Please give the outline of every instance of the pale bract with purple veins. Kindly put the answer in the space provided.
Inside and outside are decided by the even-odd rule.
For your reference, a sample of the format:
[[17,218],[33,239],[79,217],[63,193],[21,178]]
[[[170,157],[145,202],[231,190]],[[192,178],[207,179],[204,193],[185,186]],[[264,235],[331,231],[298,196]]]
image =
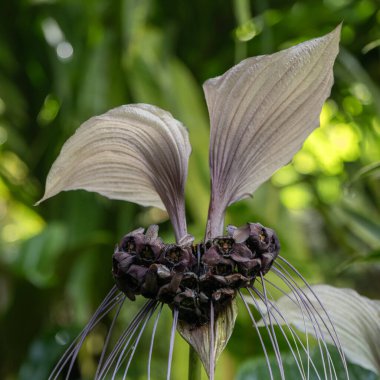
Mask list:
[[[95,378],[126,378],[137,346],[149,322],[153,325],[150,347],[147,353],[147,376],[152,379],[151,363],[155,334],[163,307],[169,307],[173,315],[166,379],[170,379],[176,329],[198,354],[210,379],[214,379],[215,364],[232,334],[237,314],[237,300],[243,304],[262,343],[270,377],[273,373],[269,356],[260,332],[260,325],[264,326],[269,337],[281,378],[286,378],[274,326],[279,325],[299,370],[300,378],[307,379],[312,372],[319,378],[334,378],[335,370],[326,341],[337,347],[344,368],[346,368],[344,354],[334,327],[324,307],[315,308],[305,291],[299,287],[293,277],[301,278],[295,268],[279,255],[280,244],[274,231],[257,223],[248,223],[241,227],[228,226],[224,235],[224,216],[228,206],[250,195],[277,170],[289,162],[308,136],[319,124],[319,115],[333,83],[333,65],[339,49],[340,26],[328,34],[271,55],[248,58],[218,77],[206,81],[204,88],[210,119],[210,145],[209,160],[211,179],[211,196],[204,240],[196,244],[187,230],[184,192],[191,149],[186,128],[169,113],[153,105],[135,104],[118,107],[86,121],[64,145],[49,173],[42,201],[62,191],[80,189],[97,192],[107,197],[160,208],[167,211],[175,233],[176,243],[166,243],[159,237],[157,225],[138,229],[125,235],[114,249],[112,269],[116,285],[107,296],[83,331],[71,345],[53,371],[50,378],[55,379],[65,372],[68,379],[79,351],[86,337],[105,315],[113,310],[114,315],[99,362]],[[322,361],[322,369],[317,368],[310,355],[308,340],[302,339],[277,307],[271,295],[272,290],[293,293],[292,301],[300,310],[306,326],[313,331]],[[126,328],[113,347],[109,347],[111,333],[123,303],[134,301],[138,297],[146,297],[146,303]],[[271,271],[283,282],[283,290],[264,276]],[[258,312],[261,317],[261,325],[255,319]]]

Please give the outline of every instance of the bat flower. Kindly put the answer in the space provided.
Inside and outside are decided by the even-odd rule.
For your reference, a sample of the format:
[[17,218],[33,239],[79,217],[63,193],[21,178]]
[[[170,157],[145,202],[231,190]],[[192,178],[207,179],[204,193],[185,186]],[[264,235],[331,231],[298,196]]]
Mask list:
[[[333,83],[333,65],[338,52],[340,26],[329,34],[273,54],[249,58],[241,62],[220,76],[206,81],[204,88],[211,123],[209,161],[211,177],[211,196],[204,240],[198,243],[187,232],[184,191],[191,149],[187,129],[169,113],[153,105],[135,104],[122,106],[85,121],[64,145],[48,175],[44,200],[62,191],[80,189],[97,192],[107,197],[160,208],[167,211],[175,234],[176,244],[164,242],[158,237],[158,227],[140,228],[124,236],[113,253],[113,274],[116,285],[106,297],[85,328],[65,353],[51,374],[50,379],[57,379],[64,373],[69,378],[80,348],[89,332],[113,309],[114,315],[99,361],[95,379],[126,378],[137,346],[150,320],[153,325],[147,364],[147,378],[151,379],[151,360],[156,330],[163,306],[170,307],[173,316],[168,359],[167,380],[170,376],[176,329],[200,358],[210,379],[214,379],[215,363],[231,336],[237,314],[237,300],[244,305],[260,338],[267,361],[270,377],[275,377],[259,327],[264,326],[271,342],[281,379],[286,378],[274,324],[278,325],[293,355],[301,378],[306,379],[312,371],[320,378],[336,378],[336,372],[326,341],[337,346],[344,369],[346,367],[342,348],[328,314],[310,286],[304,291],[293,278],[304,281],[294,267],[279,254],[280,244],[274,231],[257,223],[249,223],[241,227],[228,226],[224,231],[224,216],[228,206],[250,195],[278,169],[289,162],[308,136],[319,125],[319,115]],[[301,338],[271,296],[271,290],[285,294],[289,291],[291,303],[300,309],[304,322],[304,332],[315,335],[323,369],[318,369],[310,354],[309,340]],[[108,347],[111,333],[123,304],[133,301],[137,297],[146,297],[146,302],[112,347]],[[269,270],[284,284],[284,289],[265,277]]]

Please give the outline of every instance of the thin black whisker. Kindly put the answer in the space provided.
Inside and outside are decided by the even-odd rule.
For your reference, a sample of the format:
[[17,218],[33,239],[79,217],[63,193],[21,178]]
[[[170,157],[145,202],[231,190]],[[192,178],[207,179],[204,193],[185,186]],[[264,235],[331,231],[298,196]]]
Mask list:
[[261,344],[264,352],[265,358],[269,372],[271,380],[274,380],[271,366],[266,348],[257,324],[245,299],[240,290],[238,290],[239,295],[242,300],[254,326],[258,335]]
[[177,308],[174,308],[173,315],[172,329],[171,330],[170,343],[168,359],[167,376],[167,380],[170,380],[171,372],[172,359],[174,346],[175,334],[178,320],[178,316],[179,312]]
[[156,317],[154,323],[150,345],[148,360],[148,380],[150,380],[151,365],[151,361],[153,349],[154,341],[157,327],[158,323],[161,313],[162,309],[164,304],[162,302],[161,304]]

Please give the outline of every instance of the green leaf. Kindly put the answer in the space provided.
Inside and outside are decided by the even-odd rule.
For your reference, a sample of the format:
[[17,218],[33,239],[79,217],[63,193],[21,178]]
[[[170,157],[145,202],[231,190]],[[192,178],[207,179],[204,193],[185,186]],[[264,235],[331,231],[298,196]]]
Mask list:
[[16,270],[20,272],[33,284],[40,287],[48,287],[54,284],[56,279],[56,264],[58,259],[65,250],[67,239],[67,231],[64,225],[59,223],[52,223],[39,234],[28,240],[22,245],[19,258],[13,264]]
[[349,186],[354,184],[355,182],[360,181],[368,177],[372,177],[376,179],[380,179],[380,162],[374,162],[360,169],[353,177],[349,184]]
[[[237,373],[236,380],[269,380],[270,377],[267,364],[264,358],[258,358],[256,359],[247,361],[242,364]],[[375,380],[379,378],[374,373],[353,364],[349,364],[348,368],[350,376],[350,380]],[[292,355],[290,354],[282,355],[284,370],[287,379],[299,379],[300,375],[296,364]],[[280,379],[281,377],[275,357],[269,357],[274,379]],[[311,356],[318,369],[322,368],[322,364],[319,352],[314,351]],[[336,364],[337,378],[342,380],[346,377],[343,368]],[[333,363],[338,363],[340,360],[339,355],[335,352],[331,353]],[[318,378],[314,373],[310,373],[310,380],[317,380]],[[305,362],[305,369],[306,367],[306,360]]]
[[380,224],[376,221],[365,215],[349,207],[345,207],[341,209],[345,216],[346,224],[349,226],[353,233],[362,239],[366,240],[366,243],[374,247],[374,248],[380,246]]
[[376,249],[372,251],[363,255],[357,255],[345,261],[338,267],[337,272],[340,273],[346,270],[347,268],[357,264],[364,264],[371,265],[375,263],[380,263],[380,249]]

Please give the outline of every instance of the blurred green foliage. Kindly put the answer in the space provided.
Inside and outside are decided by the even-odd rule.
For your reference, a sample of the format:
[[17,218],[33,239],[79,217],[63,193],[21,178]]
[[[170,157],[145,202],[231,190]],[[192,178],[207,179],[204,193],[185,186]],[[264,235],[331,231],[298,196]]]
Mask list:
[[[315,131],[291,163],[279,171],[253,197],[230,208],[226,223],[241,224],[254,220],[276,229],[282,244],[282,252],[312,283],[321,282],[354,288],[370,297],[380,299],[380,91],[379,87],[380,5],[377,0],[271,1],[267,0],[203,1],[134,0],[106,1],[20,0],[0,2],[0,379],[45,379],[67,344],[85,323],[112,284],[110,260],[114,245],[125,233],[139,226],[160,223],[162,236],[170,241],[173,235],[165,214],[160,211],[106,199],[94,194],[79,191],[61,194],[38,207],[32,206],[42,195],[45,178],[64,141],[88,118],[121,104],[141,102],[154,104],[168,110],[188,127],[193,148],[186,194],[189,229],[199,240],[203,236],[209,196],[208,151],[208,117],[201,86],[206,79],[219,75],[244,57],[269,53],[326,33],[343,20],[341,52],[335,67],[335,86],[321,116],[321,128]],[[263,359],[262,349],[246,314],[241,311],[234,334],[218,366],[217,379],[233,379],[244,360],[251,359],[240,371],[239,379],[248,379],[247,368],[258,368]],[[76,374],[84,379],[92,376],[106,328],[101,325],[85,345]],[[168,312],[161,323],[153,368],[159,377],[165,366],[171,317]],[[184,378],[187,347],[178,336],[173,371],[174,379]],[[130,376],[134,379],[145,379],[146,352],[141,349]],[[120,324],[125,323],[138,305],[130,304]]]
[[[241,366],[237,375],[237,380],[257,380],[266,379],[268,370],[266,361],[263,359],[258,359],[254,360],[248,361]],[[348,364],[351,380],[360,380],[364,379],[369,380],[377,380],[377,375],[361,367]],[[286,374],[290,378],[295,379],[299,379],[299,372],[293,356],[288,354],[283,356],[284,369]],[[269,358],[274,369],[273,374],[274,378],[278,379],[282,377],[276,365],[276,361],[274,357]],[[316,365],[321,365],[321,360],[318,352],[312,353],[312,357]],[[338,379],[343,379],[346,377],[343,368],[338,368],[336,375]],[[338,361],[339,359],[338,354],[336,353],[332,355],[333,361]],[[316,380],[319,378],[314,374],[310,374],[310,380]],[[306,361],[304,364],[306,369]]]

